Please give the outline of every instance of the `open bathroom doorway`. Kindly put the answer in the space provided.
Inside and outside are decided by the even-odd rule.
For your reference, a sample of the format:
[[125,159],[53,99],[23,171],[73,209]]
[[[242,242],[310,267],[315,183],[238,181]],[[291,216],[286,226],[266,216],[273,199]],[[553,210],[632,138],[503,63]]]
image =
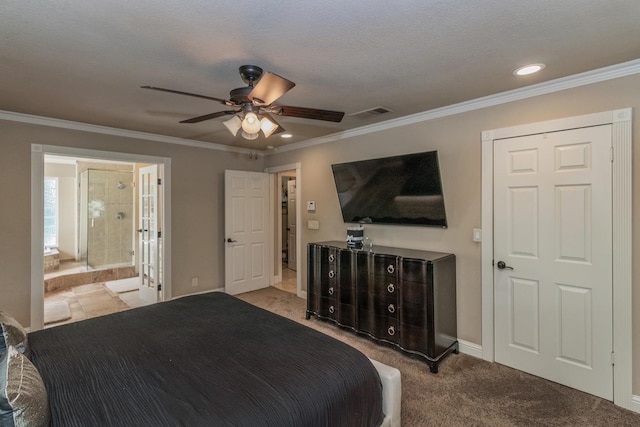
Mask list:
[[[168,182],[166,173],[170,171],[170,159],[60,147],[38,146],[44,150],[32,152],[32,221],[38,222],[37,201],[41,201],[41,232],[32,242],[32,326],[41,327],[79,320],[120,311],[165,299],[170,285],[166,269],[162,268],[167,259],[167,231],[163,226],[167,219],[165,190]],[[41,268],[39,281],[34,240],[40,240]],[[40,181],[41,195],[33,183]],[[149,170],[155,170],[152,179]]]

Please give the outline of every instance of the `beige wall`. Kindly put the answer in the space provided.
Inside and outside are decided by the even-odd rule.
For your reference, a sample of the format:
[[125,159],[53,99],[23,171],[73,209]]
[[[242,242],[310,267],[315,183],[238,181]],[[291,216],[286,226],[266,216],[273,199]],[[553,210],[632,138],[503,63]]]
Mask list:
[[[0,120],[0,249],[0,309],[10,312],[25,326],[30,323],[30,238],[30,216],[31,144],[59,145],[98,150],[168,157],[172,158],[172,292],[174,297],[195,292],[200,292],[224,286],[223,207],[223,178],[225,169],[263,171],[263,160],[249,160],[248,155],[91,133]],[[192,276],[199,276],[199,285],[196,289],[191,286]]]
[[[345,240],[345,225],[342,220],[330,167],[332,163],[438,149],[449,228],[444,230],[431,228],[374,225],[366,226],[366,234],[372,237],[375,244],[451,252],[457,256],[458,335],[460,339],[482,345],[481,320],[481,261],[480,244],[472,241],[472,230],[481,226],[481,131],[630,107],[634,107],[634,170],[640,166],[640,98],[637,90],[640,86],[640,75],[628,77],[448,117],[359,136],[298,150],[270,155],[266,160],[267,168],[297,162],[302,164],[302,196],[299,204],[315,199],[317,206],[315,215],[302,210],[302,225],[312,218],[320,221],[320,230],[310,230],[300,226],[304,248],[309,241]],[[634,197],[633,271],[634,313],[640,313],[640,220],[640,197]],[[636,314],[634,318],[633,348],[634,352],[634,393],[640,393],[640,316]],[[633,173],[635,195],[640,187],[640,174]],[[303,280],[306,280],[306,261],[303,259]],[[302,249],[302,256],[306,258],[306,250]]]

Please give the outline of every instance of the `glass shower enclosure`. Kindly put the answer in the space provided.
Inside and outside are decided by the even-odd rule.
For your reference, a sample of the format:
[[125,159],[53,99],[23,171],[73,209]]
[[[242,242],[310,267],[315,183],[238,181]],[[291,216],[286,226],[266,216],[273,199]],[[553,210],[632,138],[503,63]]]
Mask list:
[[81,172],[79,190],[79,249],[80,259],[85,265],[88,270],[93,270],[133,266],[135,261],[134,254],[135,210],[133,180],[133,172],[89,169]]

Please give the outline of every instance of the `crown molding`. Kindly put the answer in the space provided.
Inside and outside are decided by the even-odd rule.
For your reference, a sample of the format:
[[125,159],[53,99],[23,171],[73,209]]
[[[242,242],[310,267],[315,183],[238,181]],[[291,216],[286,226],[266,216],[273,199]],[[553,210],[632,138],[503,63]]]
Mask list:
[[640,59],[630,61],[553,80],[459,103],[378,123],[303,141],[275,149],[272,153],[264,154],[269,155],[310,147],[317,145],[413,124],[423,122],[503,104],[578,87],[615,79],[640,73]]
[[255,150],[229,146],[225,145],[163,135],[130,130],[90,124],[41,116],[25,114],[2,110],[0,110],[0,120],[4,120],[73,130],[131,138],[146,140],[193,147],[246,154],[256,154]]

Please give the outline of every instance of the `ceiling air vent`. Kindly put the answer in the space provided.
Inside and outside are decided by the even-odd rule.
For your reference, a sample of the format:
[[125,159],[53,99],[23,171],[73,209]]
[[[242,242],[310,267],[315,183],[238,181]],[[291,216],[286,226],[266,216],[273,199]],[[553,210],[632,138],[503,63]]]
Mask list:
[[350,114],[350,117],[361,119],[366,119],[379,116],[393,111],[385,107],[379,106],[369,109],[363,111]]

